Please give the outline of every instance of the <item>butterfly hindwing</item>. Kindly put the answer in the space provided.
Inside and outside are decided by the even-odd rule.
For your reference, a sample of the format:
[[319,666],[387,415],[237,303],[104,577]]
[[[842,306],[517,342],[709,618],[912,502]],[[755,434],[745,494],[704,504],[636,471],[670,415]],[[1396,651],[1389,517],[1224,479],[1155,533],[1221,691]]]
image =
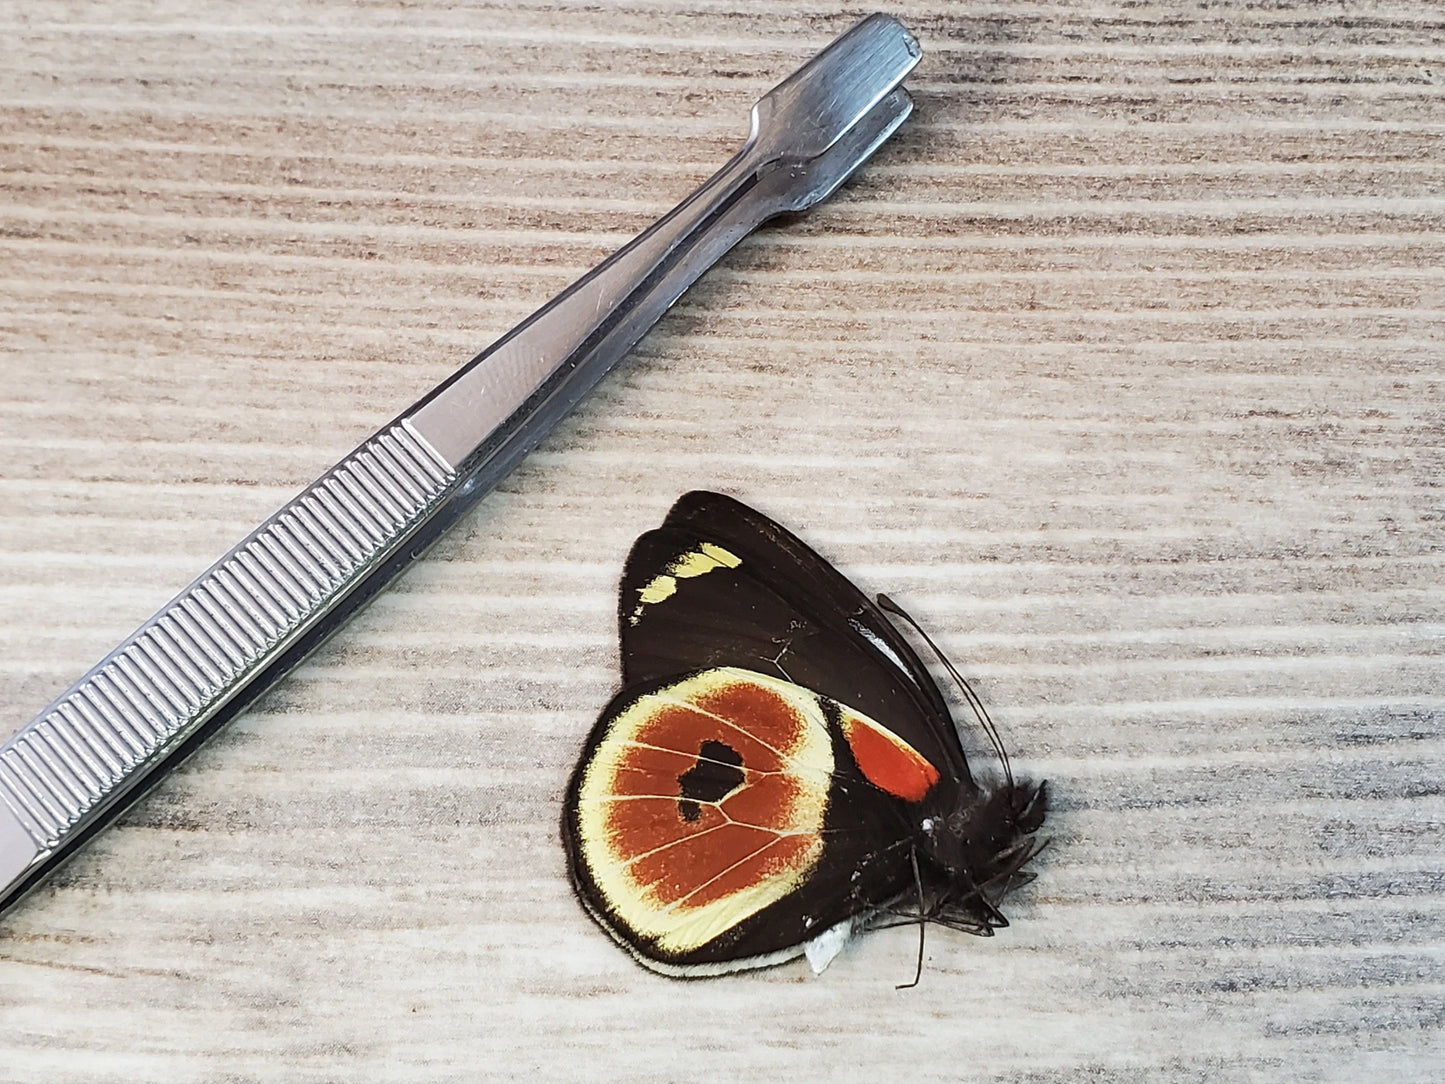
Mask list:
[[[614,937],[651,966],[683,974],[736,969],[799,954],[810,938],[839,922],[871,911],[904,888],[907,855],[894,844],[904,836],[905,801],[887,790],[888,780],[931,771],[922,757],[876,724],[815,692],[764,674],[724,666],[627,689],[603,713],[569,787],[565,829],[575,881],[588,908]],[[855,749],[868,749],[867,739],[885,744],[869,756],[883,787],[861,772]]]

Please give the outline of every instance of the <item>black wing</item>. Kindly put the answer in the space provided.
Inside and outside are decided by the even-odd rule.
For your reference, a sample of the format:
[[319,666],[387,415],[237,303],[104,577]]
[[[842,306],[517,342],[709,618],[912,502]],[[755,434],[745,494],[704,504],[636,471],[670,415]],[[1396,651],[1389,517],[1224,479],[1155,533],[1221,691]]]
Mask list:
[[854,708],[888,727],[946,774],[971,784],[965,757],[944,698],[916,654],[876,605],[809,547],[775,522],[731,498],[706,491],[683,495],[669,513],[662,527],[640,536],[630,555],[622,579],[619,610],[624,685],[629,686],[697,669],[733,665],[784,678]]

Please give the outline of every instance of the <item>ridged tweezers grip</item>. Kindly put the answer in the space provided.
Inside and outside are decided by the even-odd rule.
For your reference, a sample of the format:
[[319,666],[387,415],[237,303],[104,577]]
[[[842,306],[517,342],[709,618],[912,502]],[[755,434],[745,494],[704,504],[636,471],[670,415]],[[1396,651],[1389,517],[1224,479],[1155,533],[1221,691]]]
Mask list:
[[341,591],[424,515],[446,491],[456,473],[399,423],[370,439],[288,504],[166,606],[0,750],[0,795],[38,846],[48,851],[161,748],[184,739],[229,697],[277,644],[293,637]]

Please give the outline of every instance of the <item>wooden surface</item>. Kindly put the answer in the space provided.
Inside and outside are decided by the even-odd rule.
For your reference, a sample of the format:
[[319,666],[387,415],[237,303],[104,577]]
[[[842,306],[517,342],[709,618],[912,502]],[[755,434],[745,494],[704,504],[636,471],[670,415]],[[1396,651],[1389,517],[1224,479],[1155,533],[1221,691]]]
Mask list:
[[[712,273],[540,451],[391,593],[0,924],[0,1080],[576,1080],[1427,1080],[1445,1077],[1445,694],[1442,310],[1445,306],[1445,8],[1429,3],[909,3],[893,6],[923,41],[915,120],[829,205],[754,236]],[[373,429],[685,194],[741,141],[749,103],[861,13],[751,2],[339,4],[52,2],[0,4],[0,737],[17,728],[259,520]],[[569,894],[556,830],[560,793],[584,734],[615,686],[614,587],[628,544],[688,487],[739,495],[799,531],[868,590],[888,590],[913,611],[971,676],[1023,767],[1052,779],[1057,800],[1039,881],[1008,907],[1015,926],[989,942],[934,930],[922,985],[910,992],[914,935],[892,930],[853,944],[820,979],[802,965],[683,985],[640,971],[586,919]]]

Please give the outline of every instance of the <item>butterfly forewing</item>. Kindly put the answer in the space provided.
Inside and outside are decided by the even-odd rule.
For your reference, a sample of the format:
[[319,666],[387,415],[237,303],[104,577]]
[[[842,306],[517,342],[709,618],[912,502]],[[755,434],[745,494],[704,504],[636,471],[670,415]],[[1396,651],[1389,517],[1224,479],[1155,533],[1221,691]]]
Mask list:
[[642,535],[629,556],[618,601],[624,684],[631,684],[708,666],[737,666],[774,674],[857,709],[886,726],[948,774],[968,781],[967,763],[940,692],[912,650],[872,602],[801,541],[747,507],[717,494],[693,493],[679,500],[662,528]]
[[679,498],[664,521],[664,527],[684,527],[705,536],[711,533],[724,537],[739,555],[750,557],[761,570],[757,575],[775,585],[800,608],[821,609],[840,629],[864,638],[877,653],[879,662],[902,669],[922,695],[930,710],[946,717],[947,707],[930,675],[909,644],[870,599],[820,555],[785,528],[750,507],[725,495],[695,490]]

